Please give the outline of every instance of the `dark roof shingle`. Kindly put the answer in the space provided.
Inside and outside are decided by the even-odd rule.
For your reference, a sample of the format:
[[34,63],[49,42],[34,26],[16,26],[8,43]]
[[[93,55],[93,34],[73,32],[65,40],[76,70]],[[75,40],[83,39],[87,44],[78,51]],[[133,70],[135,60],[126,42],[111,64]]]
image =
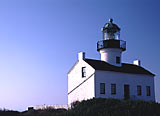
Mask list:
[[154,76],[156,75],[152,73],[140,66],[134,65],[135,64],[130,64],[122,63],[122,65],[123,66],[119,67],[109,64],[106,62],[99,60],[89,59],[85,59],[86,62],[90,65],[96,70],[112,71],[119,72],[127,73],[140,74],[144,74]]

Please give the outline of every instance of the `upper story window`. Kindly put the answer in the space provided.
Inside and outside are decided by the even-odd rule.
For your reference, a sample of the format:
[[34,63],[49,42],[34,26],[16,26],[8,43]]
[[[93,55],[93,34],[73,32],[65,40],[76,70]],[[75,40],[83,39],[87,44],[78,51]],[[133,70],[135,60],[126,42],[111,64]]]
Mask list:
[[120,57],[117,56],[116,59],[116,63],[119,64],[120,64]]
[[140,85],[138,85],[137,88],[137,96],[141,96],[142,94],[142,90]]
[[146,86],[147,97],[148,95],[149,97],[151,93],[150,90],[150,86]]
[[111,84],[111,94],[116,94],[116,84]]
[[82,78],[85,77],[86,77],[86,67],[82,67]]
[[100,83],[100,94],[105,94],[105,83]]

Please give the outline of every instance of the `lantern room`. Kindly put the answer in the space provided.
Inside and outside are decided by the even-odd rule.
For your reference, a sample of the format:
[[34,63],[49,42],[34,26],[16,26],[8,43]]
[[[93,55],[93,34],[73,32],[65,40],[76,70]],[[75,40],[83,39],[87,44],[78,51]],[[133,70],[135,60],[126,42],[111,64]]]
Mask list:
[[127,50],[126,49],[126,42],[122,40],[120,40],[120,29],[117,25],[113,23],[113,19],[109,19],[109,22],[105,24],[103,28],[102,29],[103,36],[103,40],[97,42],[97,51],[100,51],[101,49],[110,48],[118,48],[122,50],[123,51]]
[[102,29],[103,35],[103,40],[107,40],[112,39],[120,40],[120,28],[115,24],[113,24],[113,19],[109,19],[109,23],[106,23]]

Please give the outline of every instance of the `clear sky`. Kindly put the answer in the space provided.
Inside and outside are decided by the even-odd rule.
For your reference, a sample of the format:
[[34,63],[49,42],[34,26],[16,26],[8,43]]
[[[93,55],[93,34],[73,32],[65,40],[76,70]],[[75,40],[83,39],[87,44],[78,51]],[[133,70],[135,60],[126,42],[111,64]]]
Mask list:
[[159,0],[0,0],[0,108],[5,108],[23,111],[29,106],[48,104],[67,104],[67,73],[77,60],[77,53],[81,51],[86,52],[86,57],[96,59],[100,59],[100,55],[96,50],[96,42],[102,39],[102,34],[101,29],[108,20],[109,18],[113,18],[114,22],[121,28],[121,38],[127,42],[127,49],[123,54],[123,62],[132,63],[133,60],[138,59],[142,60],[142,66],[149,70],[157,75],[155,78],[156,92],[156,99],[160,102],[160,46],[160,13]]

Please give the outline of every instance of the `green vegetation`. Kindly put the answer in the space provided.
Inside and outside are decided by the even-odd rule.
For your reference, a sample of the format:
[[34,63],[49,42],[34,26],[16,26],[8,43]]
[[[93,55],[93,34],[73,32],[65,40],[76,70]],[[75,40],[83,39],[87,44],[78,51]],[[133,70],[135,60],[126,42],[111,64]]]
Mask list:
[[[1,116],[160,116],[160,104],[153,102],[135,101],[130,101],[113,99],[97,98],[95,99],[93,99],[85,101],[80,102],[76,102],[73,104],[73,108],[67,111],[68,110],[62,109],[55,109],[37,110],[21,112],[7,111],[2,111],[0,112],[0,116],[2,112],[4,114]],[[8,113],[13,113],[13,115],[12,115]]]
[[109,99],[97,98],[99,99],[95,99],[84,101],[83,101],[80,103],[75,104],[75,107],[71,110],[68,111],[63,114],[63,116],[160,116],[160,104],[153,102],[135,101],[130,101],[114,99]]

